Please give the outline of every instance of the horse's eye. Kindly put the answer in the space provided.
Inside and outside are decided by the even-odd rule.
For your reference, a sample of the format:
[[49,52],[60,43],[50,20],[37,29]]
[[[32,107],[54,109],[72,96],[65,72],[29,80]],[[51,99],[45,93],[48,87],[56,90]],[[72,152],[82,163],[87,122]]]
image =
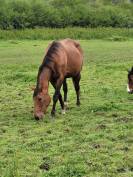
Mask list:
[[39,97],[38,100],[41,101],[42,101],[42,98]]
[[133,75],[131,75],[131,79],[133,82]]

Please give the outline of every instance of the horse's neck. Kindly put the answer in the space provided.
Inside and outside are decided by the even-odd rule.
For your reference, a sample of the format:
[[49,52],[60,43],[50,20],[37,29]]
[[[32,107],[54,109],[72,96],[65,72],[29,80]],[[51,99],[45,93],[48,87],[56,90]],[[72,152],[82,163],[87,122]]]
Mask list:
[[51,75],[51,70],[48,68],[44,67],[44,68],[41,74],[40,75],[40,80],[39,78],[40,82],[40,85],[42,89],[42,92],[45,94],[49,93],[48,92],[49,83]]

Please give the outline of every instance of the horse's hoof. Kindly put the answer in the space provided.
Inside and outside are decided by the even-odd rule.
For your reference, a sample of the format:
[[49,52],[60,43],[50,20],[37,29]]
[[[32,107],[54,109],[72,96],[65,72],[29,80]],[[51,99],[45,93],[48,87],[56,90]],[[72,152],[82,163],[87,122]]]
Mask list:
[[64,109],[63,109],[61,113],[64,115],[66,113]]
[[68,110],[68,102],[64,102],[65,111],[67,108]]
[[68,102],[64,102],[64,106],[68,107],[66,106],[68,106]]
[[80,102],[77,102],[76,105],[79,106],[80,106]]
[[51,116],[52,118],[55,117],[55,112],[51,112]]

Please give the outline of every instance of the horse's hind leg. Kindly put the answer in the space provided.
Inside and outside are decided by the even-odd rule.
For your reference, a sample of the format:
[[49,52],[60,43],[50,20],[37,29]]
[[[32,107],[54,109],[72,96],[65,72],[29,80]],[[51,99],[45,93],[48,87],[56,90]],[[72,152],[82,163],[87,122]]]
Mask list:
[[79,107],[80,103],[80,85],[79,84],[81,77],[80,72],[77,76],[72,78],[73,80],[73,82],[75,89],[77,97],[77,102],[76,103]]
[[65,109],[66,109],[68,105],[67,102],[67,94],[68,90],[67,86],[66,77],[63,82],[63,86],[64,96],[64,103]]

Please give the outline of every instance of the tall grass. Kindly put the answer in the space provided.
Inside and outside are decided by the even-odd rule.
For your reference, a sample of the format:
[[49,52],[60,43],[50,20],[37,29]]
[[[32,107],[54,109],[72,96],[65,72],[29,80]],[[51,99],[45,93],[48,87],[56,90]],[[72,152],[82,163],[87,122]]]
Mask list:
[[106,39],[115,40],[132,39],[133,37],[133,29],[129,29],[125,28],[121,29],[122,28],[79,28],[81,27],[76,28],[72,28],[68,27],[70,28],[53,29],[49,28],[35,29],[15,30],[9,31],[11,30],[0,30],[0,39],[7,40],[20,40],[24,39],[37,40],[37,39],[42,40],[50,40],[66,38],[83,39]]

